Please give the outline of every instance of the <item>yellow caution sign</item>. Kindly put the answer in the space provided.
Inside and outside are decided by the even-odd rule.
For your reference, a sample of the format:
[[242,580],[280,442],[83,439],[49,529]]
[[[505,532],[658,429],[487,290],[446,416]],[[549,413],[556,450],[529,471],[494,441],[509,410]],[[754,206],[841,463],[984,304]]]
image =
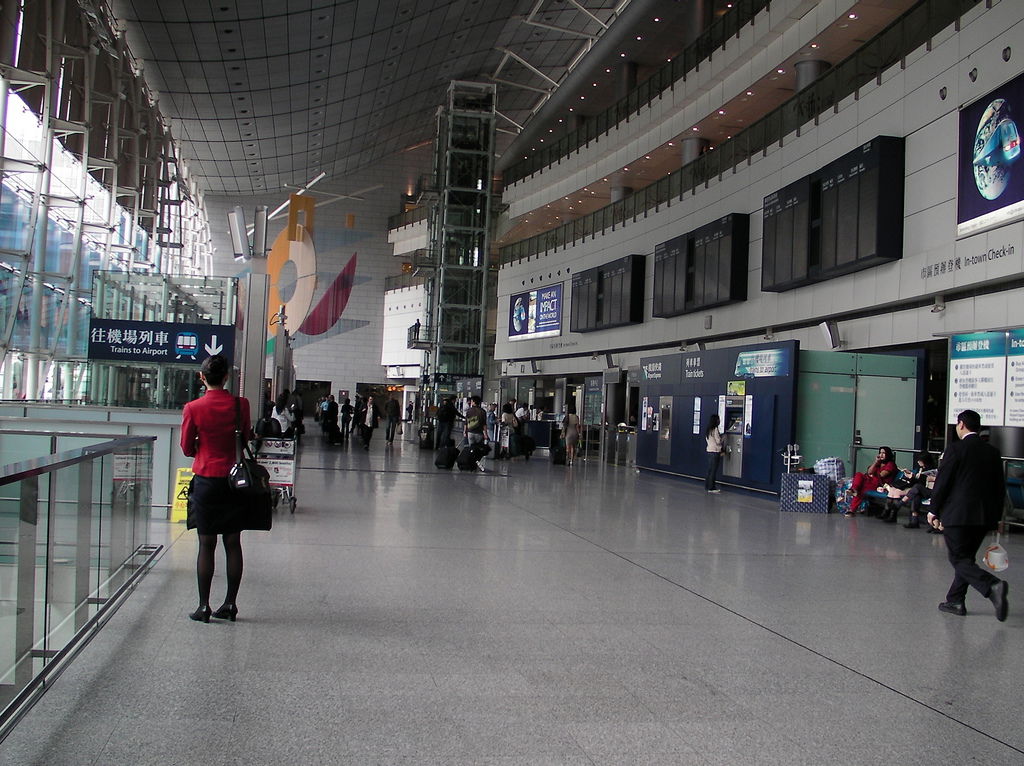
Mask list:
[[178,468],[175,492],[170,519],[172,523],[185,522],[187,515],[187,504],[189,485],[193,476],[192,468]]

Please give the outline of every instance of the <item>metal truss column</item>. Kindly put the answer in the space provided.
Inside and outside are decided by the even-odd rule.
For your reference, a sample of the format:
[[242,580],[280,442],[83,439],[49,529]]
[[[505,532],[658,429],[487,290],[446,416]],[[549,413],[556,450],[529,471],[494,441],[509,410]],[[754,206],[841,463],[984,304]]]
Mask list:
[[[428,365],[431,376],[483,376],[485,368],[485,343],[491,223],[490,209],[496,118],[495,84],[453,81],[449,86],[446,104],[438,113],[438,135],[435,144],[435,173],[438,195],[430,220],[430,244],[437,266],[426,288],[430,336]],[[436,402],[437,386],[432,386]]]

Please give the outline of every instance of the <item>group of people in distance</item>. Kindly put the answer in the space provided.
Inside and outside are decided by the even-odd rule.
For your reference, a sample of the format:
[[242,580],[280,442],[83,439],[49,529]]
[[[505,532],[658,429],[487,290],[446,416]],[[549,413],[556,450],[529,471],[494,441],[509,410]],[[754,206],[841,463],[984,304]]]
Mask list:
[[[908,507],[910,514],[909,520],[904,526],[909,529],[919,528],[923,503],[931,498],[936,475],[935,460],[931,453],[923,451],[915,455],[913,468],[900,470],[896,465],[894,453],[890,447],[882,446],[866,471],[856,473],[852,480],[850,506],[844,515],[851,516],[855,515],[876,516],[887,523],[896,523],[900,510]],[[868,492],[885,493],[884,504],[879,505],[868,500]]]

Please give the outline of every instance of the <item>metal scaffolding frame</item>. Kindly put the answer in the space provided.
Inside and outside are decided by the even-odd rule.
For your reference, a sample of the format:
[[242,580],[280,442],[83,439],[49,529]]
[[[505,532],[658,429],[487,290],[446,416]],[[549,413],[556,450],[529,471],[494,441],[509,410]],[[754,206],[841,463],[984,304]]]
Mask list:
[[433,267],[425,285],[428,326],[424,329],[427,342],[416,345],[427,350],[425,371],[430,377],[430,390],[435,403],[438,395],[438,383],[461,377],[484,375],[487,301],[489,289],[491,206],[495,128],[497,114],[495,106],[496,86],[490,83],[452,81],[449,86],[445,105],[438,110],[434,173],[436,193],[429,217],[429,264]]
[[[81,268],[87,252],[98,253],[101,269],[186,276],[209,274],[212,251],[202,200],[189,183],[171,135],[127,47],[124,34],[114,29],[105,14],[86,11],[87,5],[56,0],[42,0],[31,4],[4,3],[0,11],[0,200],[12,193],[14,182],[29,208],[25,247],[0,251],[0,288],[6,295],[6,316],[0,315],[0,360],[2,364],[1,399],[15,398],[15,368],[20,366],[19,398],[42,399],[47,367],[54,364],[52,399],[76,399],[83,390],[84,352],[93,287]],[[13,155],[8,128],[9,95],[17,94],[40,122],[42,156],[27,159]],[[58,220],[71,239],[63,244],[67,257],[54,259],[47,226]],[[68,154],[80,163],[70,178],[53,178]],[[16,325],[29,324],[27,345],[14,343]],[[95,209],[96,183],[104,188],[102,212]],[[57,304],[51,315],[44,314],[46,303]]]

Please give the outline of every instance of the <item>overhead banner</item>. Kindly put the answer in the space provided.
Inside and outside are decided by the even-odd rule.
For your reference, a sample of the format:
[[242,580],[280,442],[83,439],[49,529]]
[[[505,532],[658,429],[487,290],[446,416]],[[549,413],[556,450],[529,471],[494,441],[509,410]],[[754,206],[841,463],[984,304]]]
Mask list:
[[508,330],[508,336],[510,341],[556,336],[561,334],[562,293],[562,282],[550,286],[510,296],[510,308]]
[[1024,217],[1024,167],[1020,162],[1021,150],[1019,128],[1020,115],[1024,109],[1024,75],[1021,75],[960,110],[958,167],[957,237],[962,237]]
[[192,364],[199,365],[209,356],[219,354],[233,362],[235,326],[157,322],[137,320],[113,320],[90,318],[88,358],[94,360],[107,360],[125,363]]

